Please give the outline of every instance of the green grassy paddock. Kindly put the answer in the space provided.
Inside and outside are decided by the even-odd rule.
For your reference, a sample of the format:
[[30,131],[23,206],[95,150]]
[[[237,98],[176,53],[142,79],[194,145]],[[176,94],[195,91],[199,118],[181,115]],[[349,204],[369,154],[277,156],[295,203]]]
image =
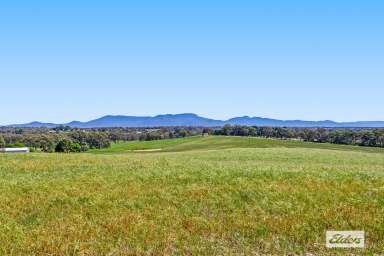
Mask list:
[[323,149],[349,151],[384,153],[384,149],[380,148],[354,146],[350,145],[341,145],[325,143],[318,143],[304,142],[296,140],[283,140],[254,137],[241,137],[209,136],[205,137],[197,136],[193,137],[148,141],[142,141],[122,142],[113,144],[110,148],[98,150],[91,150],[91,153],[100,154],[115,153],[125,153],[137,151],[145,152],[144,150],[152,151],[149,150],[158,150],[162,152],[176,152],[198,150],[214,150],[234,148],[294,148]]
[[[239,255],[303,253],[308,252],[318,255],[343,254],[364,254],[383,253],[384,246],[384,155],[381,149],[252,138],[226,137],[196,137],[183,139],[115,144],[112,148],[83,154],[52,154],[36,153],[17,155],[0,155],[0,254],[15,255]],[[367,248],[363,250],[330,250],[325,248],[325,230],[365,230],[367,234]],[[144,149],[163,149],[158,152],[136,152]]]

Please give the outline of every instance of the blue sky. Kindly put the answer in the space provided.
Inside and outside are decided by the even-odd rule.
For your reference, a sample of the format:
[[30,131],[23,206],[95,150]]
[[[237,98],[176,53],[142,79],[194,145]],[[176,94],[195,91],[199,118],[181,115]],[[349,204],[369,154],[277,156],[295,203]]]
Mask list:
[[35,120],[51,122],[84,121],[107,114],[146,115],[193,112],[203,116],[221,119],[245,115],[289,119],[352,121],[357,120],[384,120],[384,1],[332,1],[328,0],[300,1],[273,0],[257,1],[203,1],[199,0],[173,1],[121,1],[73,0],[41,1],[4,0],[0,2],[0,89],[1,97],[0,124],[20,123]]

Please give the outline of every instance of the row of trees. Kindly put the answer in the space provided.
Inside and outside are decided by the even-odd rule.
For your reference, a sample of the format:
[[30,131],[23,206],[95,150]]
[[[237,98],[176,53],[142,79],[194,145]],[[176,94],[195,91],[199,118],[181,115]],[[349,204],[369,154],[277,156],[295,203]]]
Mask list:
[[63,133],[65,132],[55,133],[47,132],[35,133],[11,134],[13,133],[0,134],[0,147],[19,147],[28,146],[32,151],[55,152],[83,152],[95,148],[105,148],[110,146],[110,141],[106,132],[90,131],[86,132],[80,131],[72,131]]
[[175,127],[153,128],[111,128],[79,129],[68,127],[58,127],[53,129],[43,128],[0,128],[0,147],[11,147],[12,145],[27,146],[33,151],[56,152],[83,152],[92,149],[97,149],[109,147],[112,143],[117,143],[121,141],[146,140],[146,141],[164,139],[184,137],[202,134],[203,128],[189,127]]
[[304,141],[326,143],[353,145],[377,147],[384,147],[384,129],[342,129],[320,128],[297,128],[275,127],[260,127],[234,126],[226,125],[220,129],[215,130],[214,134],[218,135],[235,136],[253,136],[284,139],[299,139]]
[[132,141],[136,140],[147,141],[164,139],[168,139],[185,137],[199,135],[202,133],[203,128],[193,127],[162,127],[160,128],[117,128],[105,129],[108,133],[110,140],[114,142],[123,141]]
[[31,150],[49,152],[82,152],[92,149],[97,149],[109,147],[112,143],[117,143],[121,141],[144,140],[155,140],[176,138],[206,134],[210,134],[232,136],[253,136],[284,139],[298,139],[312,142],[356,145],[376,147],[384,147],[384,129],[341,129],[319,128],[296,128],[274,127],[261,127],[235,126],[225,125],[224,127],[218,128],[180,127],[144,128],[109,128],[87,129],[79,129],[68,127],[59,127],[54,129],[42,128],[27,128],[23,129],[5,128],[0,128],[0,147],[9,146],[28,146]]

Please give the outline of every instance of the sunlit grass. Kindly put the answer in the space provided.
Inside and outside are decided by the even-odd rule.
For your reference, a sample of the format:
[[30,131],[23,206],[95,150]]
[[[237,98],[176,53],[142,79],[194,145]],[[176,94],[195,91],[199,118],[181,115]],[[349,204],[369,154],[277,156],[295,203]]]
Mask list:
[[[232,138],[206,138],[190,138],[164,143],[169,145],[161,147],[161,141],[155,142],[136,143],[129,150],[152,148],[163,148],[173,152],[124,153],[120,150],[115,154],[54,154],[0,155],[0,254],[24,255],[69,255],[73,254],[92,255],[235,255],[302,253],[309,252],[324,256],[336,252],[362,254],[359,250],[326,250],[325,245],[325,230],[365,230],[367,234],[367,248],[364,253],[381,253],[384,249],[384,154],[379,150],[375,153],[336,149],[317,149],[314,145],[308,148],[272,146],[280,141],[269,140],[272,147],[251,148]],[[201,147],[209,141],[215,145],[209,144],[207,151]],[[187,142],[192,150],[187,150]]]
[[349,151],[384,153],[384,148],[366,147],[347,145],[341,145],[325,143],[318,143],[304,142],[296,140],[283,140],[254,137],[238,137],[210,136],[206,137],[196,136],[194,137],[149,141],[141,141],[123,142],[112,144],[111,148],[108,148],[100,150],[91,150],[91,153],[101,154],[114,153],[125,153],[134,151],[145,150],[151,151],[152,150],[160,150],[164,152],[175,152],[197,150],[212,150],[234,148],[304,148],[327,149]]

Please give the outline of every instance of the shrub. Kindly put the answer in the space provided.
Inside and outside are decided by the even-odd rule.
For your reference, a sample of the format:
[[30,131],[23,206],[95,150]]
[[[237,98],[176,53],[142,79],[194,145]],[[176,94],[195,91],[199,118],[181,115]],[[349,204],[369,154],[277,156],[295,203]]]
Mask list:
[[21,148],[26,146],[22,143],[18,142],[17,142],[16,143],[10,144],[5,145],[6,148]]
[[84,143],[83,143],[79,146],[81,146],[81,152],[84,152],[89,150],[89,148],[88,144]]
[[78,143],[71,143],[70,148],[70,152],[81,152],[81,145]]
[[50,139],[46,137],[42,137],[44,138],[41,138],[39,142],[39,146],[43,152],[54,152],[55,150],[55,146],[54,142]]
[[71,151],[72,142],[69,140],[64,138],[60,140],[59,141],[56,146],[55,148],[55,152],[59,152],[68,153]]

